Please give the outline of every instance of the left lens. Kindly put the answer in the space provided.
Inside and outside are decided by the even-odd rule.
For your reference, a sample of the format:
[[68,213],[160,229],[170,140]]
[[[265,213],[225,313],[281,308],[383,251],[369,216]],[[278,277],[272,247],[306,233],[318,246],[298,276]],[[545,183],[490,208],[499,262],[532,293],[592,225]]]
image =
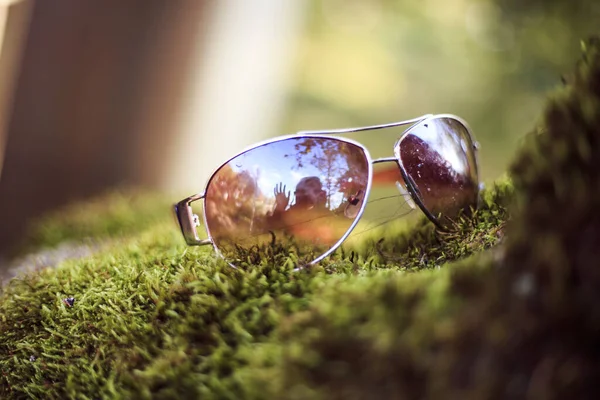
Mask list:
[[471,207],[476,207],[479,188],[479,182],[474,144],[467,127],[457,119],[450,117],[434,117],[418,124],[407,132],[395,147],[395,153],[407,178],[407,185],[423,210],[433,222],[443,227],[448,225],[450,221],[458,216],[460,212],[468,212]]
[[363,198],[367,191],[369,175],[369,165],[366,153],[360,146],[336,138],[326,137],[292,137],[259,146],[238,155],[219,168],[209,181],[205,199],[206,226],[216,247],[227,260],[234,265],[244,261],[256,263],[276,253],[295,253],[301,265],[308,264],[329,251],[350,229],[363,208]]

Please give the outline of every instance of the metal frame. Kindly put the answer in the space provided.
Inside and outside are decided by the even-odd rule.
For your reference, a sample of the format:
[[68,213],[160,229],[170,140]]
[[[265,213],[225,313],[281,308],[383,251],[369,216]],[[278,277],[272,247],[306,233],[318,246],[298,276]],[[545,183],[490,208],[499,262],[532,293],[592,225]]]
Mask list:
[[[360,209],[348,230],[330,249],[306,265],[307,266],[314,265],[335,251],[347,238],[358,223],[364,212],[371,189],[373,177],[373,165],[386,162],[396,162],[399,167],[407,188],[411,196],[428,218],[440,229],[444,229],[437,219],[431,214],[420,200],[413,183],[407,174],[397,151],[402,141],[416,126],[431,120],[444,117],[455,119],[466,127],[471,140],[473,142],[476,162],[475,167],[477,172],[478,167],[477,150],[478,146],[467,123],[457,116],[450,114],[427,114],[417,118],[385,124],[329,130],[314,130],[300,131],[295,134],[275,137],[255,144],[239,152],[225,161],[215,169],[206,183],[204,192],[199,193],[186,198],[174,205],[175,214],[185,240],[188,245],[212,245],[216,253],[223,258],[225,258],[215,244],[207,224],[206,205],[206,193],[209,186],[216,173],[225,165],[235,158],[251,150],[273,143],[299,137],[316,138],[326,135],[334,135],[364,131],[384,129],[412,124],[409,128],[405,130],[394,145],[395,156],[373,159],[364,145],[352,139],[328,136],[332,139],[358,146],[364,153],[368,163],[368,178],[365,196]],[[196,228],[200,225],[200,219],[192,210],[191,203],[203,199],[202,212],[204,225],[208,238],[200,239]],[[235,265],[229,264],[235,269]]]

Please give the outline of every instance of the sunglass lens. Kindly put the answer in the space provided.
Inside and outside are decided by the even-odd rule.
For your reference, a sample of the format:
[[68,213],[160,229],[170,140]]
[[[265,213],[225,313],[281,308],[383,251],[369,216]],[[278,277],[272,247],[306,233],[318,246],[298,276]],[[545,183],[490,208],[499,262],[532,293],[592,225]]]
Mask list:
[[449,117],[439,117],[424,122],[411,129],[397,145],[395,151],[407,177],[407,185],[412,189],[425,213],[439,225],[445,226],[461,212],[468,212],[470,208],[476,206],[479,188],[479,183],[474,144],[466,126],[456,119]]
[[238,264],[244,261],[257,262],[276,253],[295,253],[301,264],[307,264],[324,254],[346,234],[361,211],[369,177],[369,166],[366,154],[359,146],[333,138],[307,137],[297,137],[266,144],[240,154],[219,168],[210,180],[205,197],[205,208],[207,227],[216,247],[231,264]]

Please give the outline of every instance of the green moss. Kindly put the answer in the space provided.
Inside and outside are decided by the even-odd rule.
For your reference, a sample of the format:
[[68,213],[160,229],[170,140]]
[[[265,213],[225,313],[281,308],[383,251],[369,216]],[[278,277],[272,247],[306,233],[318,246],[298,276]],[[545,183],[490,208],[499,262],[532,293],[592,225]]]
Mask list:
[[30,250],[42,247],[51,247],[66,241],[82,241],[88,239],[98,240],[108,238],[115,238],[134,233],[171,218],[170,207],[170,201],[165,196],[140,190],[119,190],[83,203],[72,204],[45,216],[31,225],[26,245],[23,246],[24,250]]
[[[583,397],[592,395],[598,369],[600,282],[596,267],[600,249],[600,111],[600,44],[589,42],[572,84],[558,92],[550,101],[541,123],[512,165],[511,176],[486,191],[482,208],[458,224],[456,234],[441,234],[423,221],[407,230],[380,232],[384,240],[340,251],[314,268],[293,273],[293,260],[283,258],[234,269],[215,257],[209,248],[186,248],[169,216],[154,206],[141,210],[130,202],[103,198],[94,205],[84,205],[80,215],[49,219],[36,244],[52,244],[87,236],[117,238],[108,249],[88,258],[64,262],[58,267],[14,280],[4,287],[0,300],[0,397],[5,398],[320,398],[402,398]],[[515,203],[508,221],[507,203]],[[75,297],[72,308],[62,300]]]
[[506,177],[496,182],[492,188],[483,192],[479,208],[469,218],[462,218],[456,222],[451,232],[442,232],[435,229],[433,225],[423,218],[414,226],[399,228],[392,227],[382,229],[373,234],[371,239],[366,239],[356,247],[358,254],[368,259],[379,269],[386,266],[394,270],[415,271],[426,269],[435,269],[441,267],[444,263],[456,260],[482,251],[495,245],[503,238],[505,224],[508,218],[507,208],[512,198],[512,185]]

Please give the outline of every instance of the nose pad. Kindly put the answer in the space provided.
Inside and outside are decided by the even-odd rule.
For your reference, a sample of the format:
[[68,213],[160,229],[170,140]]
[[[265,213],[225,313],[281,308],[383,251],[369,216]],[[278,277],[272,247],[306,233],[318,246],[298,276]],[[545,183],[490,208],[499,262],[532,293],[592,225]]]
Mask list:
[[395,183],[397,188],[406,202],[411,208],[411,209],[415,209],[416,205],[412,198],[411,194],[408,191],[405,186],[400,181],[396,181]]

